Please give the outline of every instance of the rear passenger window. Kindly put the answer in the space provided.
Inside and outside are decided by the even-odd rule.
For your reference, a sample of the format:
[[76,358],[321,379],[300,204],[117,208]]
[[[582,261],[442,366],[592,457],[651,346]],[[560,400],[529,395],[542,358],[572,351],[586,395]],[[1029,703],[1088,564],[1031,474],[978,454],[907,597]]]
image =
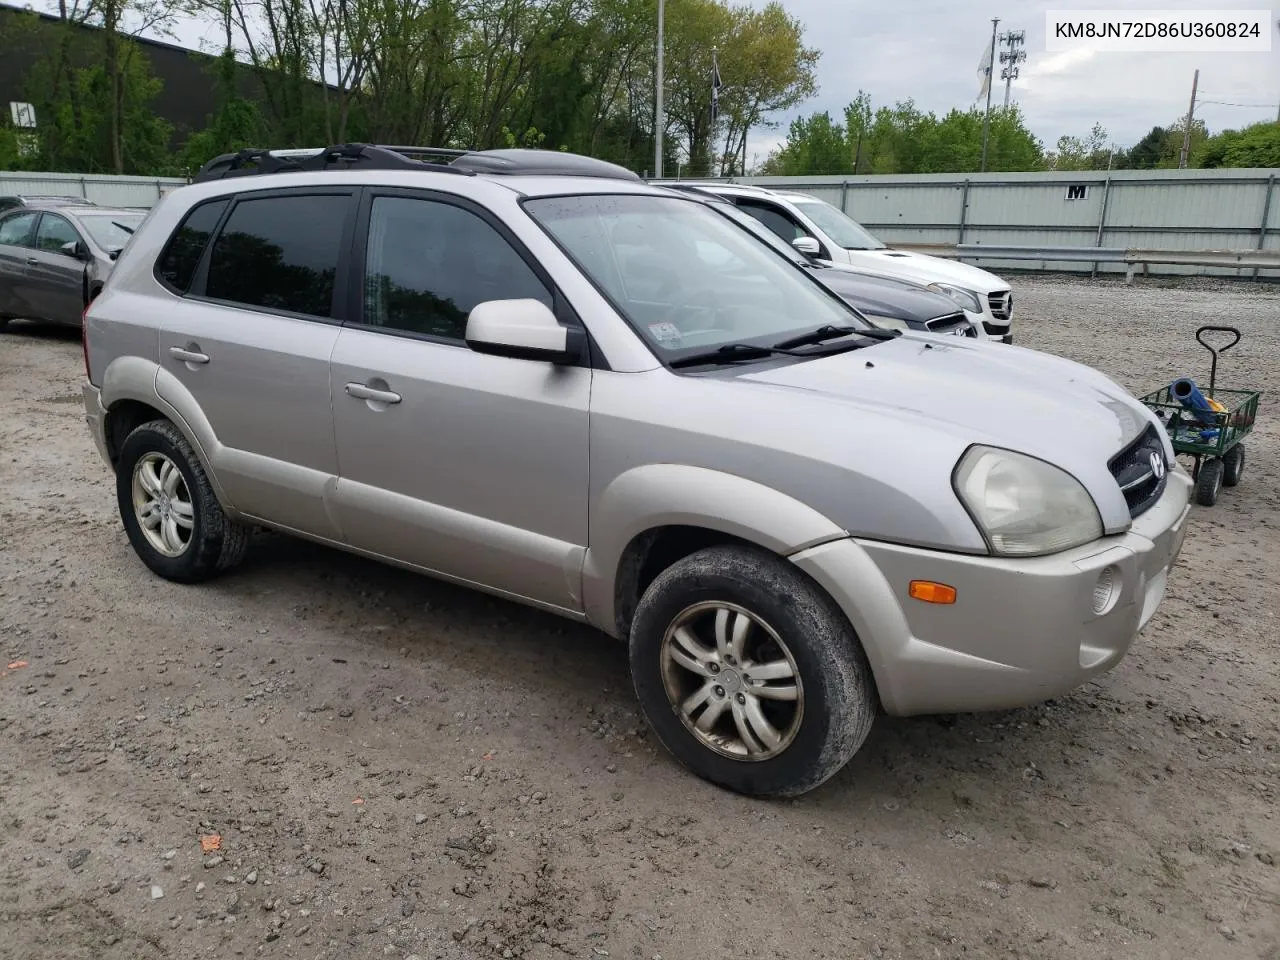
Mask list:
[[190,211],[169,241],[159,260],[157,270],[161,280],[178,293],[186,293],[189,289],[203,252],[216,225],[227,205],[228,201],[224,199],[199,205]]
[[350,196],[288,196],[238,201],[212,246],[205,296],[248,306],[326,318],[331,317],[334,286],[343,241],[345,221],[352,204]]
[[38,214],[34,213],[20,213],[12,216],[0,223],[0,244],[20,246],[28,244],[32,226]]

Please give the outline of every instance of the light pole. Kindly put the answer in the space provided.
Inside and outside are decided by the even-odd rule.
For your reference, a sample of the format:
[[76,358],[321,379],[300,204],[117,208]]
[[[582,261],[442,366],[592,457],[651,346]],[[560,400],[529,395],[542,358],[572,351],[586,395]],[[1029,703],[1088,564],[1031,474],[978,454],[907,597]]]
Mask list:
[[655,178],[661,178],[663,171],[663,139],[665,124],[665,118],[663,94],[664,54],[664,26],[665,0],[658,0],[658,15],[656,73],[655,121]]
[[986,108],[984,117],[981,164],[980,171],[985,172],[987,159],[991,98],[991,90],[994,80],[994,72],[996,33],[999,18],[992,18],[992,35],[987,74]]

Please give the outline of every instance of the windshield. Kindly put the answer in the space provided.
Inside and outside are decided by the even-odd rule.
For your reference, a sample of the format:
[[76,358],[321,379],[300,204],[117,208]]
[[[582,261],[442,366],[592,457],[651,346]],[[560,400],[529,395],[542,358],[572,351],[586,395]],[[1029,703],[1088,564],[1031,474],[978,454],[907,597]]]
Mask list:
[[708,350],[732,343],[769,343],[825,325],[870,328],[851,308],[808,275],[699,201],[647,195],[583,195],[526,200],[526,210],[559,242],[660,357],[671,361],[687,350]]
[[97,246],[106,251],[119,250],[126,245],[132,233],[143,220],[144,213],[92,214],[78,213],[77,218]]
[[850,250],[871,250],[886,249],[886,245],[873,236],[859,224],[835,207],[821,200],[807,198],[793,201],[800,209],[809,218],[840,247]]

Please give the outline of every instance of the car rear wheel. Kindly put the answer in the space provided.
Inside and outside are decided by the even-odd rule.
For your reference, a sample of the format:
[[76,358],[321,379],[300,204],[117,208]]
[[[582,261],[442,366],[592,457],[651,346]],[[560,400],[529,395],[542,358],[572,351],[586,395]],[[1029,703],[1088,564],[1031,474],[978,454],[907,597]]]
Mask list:
[[209,579],[239,563],[248,549],[251,528],[228,519],[220,506],[201,464],[188,441],[174,425],[166,420],[155,420],[135,428],[123,443],[116,469],[118,507],[130,542],[141,559],[155,573],[172,581],[192,583]]
[[847,620],[826,594],[798,570],[768,552],[749,548],[721,546],[701,550],[667,568],[646,590],[635,613],[630,640],[630,660],[636,692],[649,721],[663,745],[696,775],[739,793],[756,796],[797,796],[818,787],[842,768],[864,743],[879,708],[869,663]]

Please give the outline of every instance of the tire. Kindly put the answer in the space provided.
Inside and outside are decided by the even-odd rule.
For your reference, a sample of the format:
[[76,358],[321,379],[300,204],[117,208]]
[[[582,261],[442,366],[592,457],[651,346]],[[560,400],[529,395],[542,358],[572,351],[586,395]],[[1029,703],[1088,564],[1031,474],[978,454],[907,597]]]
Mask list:
[[[190,444],[171,422],[161,419],[142,424],[131,432],[122,445],[116,472],[118,508],[129,540],[141,560],[157,575],[177,583],[205,582],[239,563],[247,551],[252,529],[227,518],[215,496],[204,469]],[[178,534],[169,551],[163,550],[167,521],[161,519],[151,535],[144,530],[141,514],[158,515],[163,511],[172,518]],[[144,473],[150,471],[153,478],[163,477],[169,481],[163,507],[158,498],[148,495]],[[135,473],[139,474],[138,503],[151,499],[153,510],[135,506]],[[171,464],[181,478],[174,478],[164,464]],[[182,519],[189,519],[189,526],[183,526]]]
[[1246,452],[1243,443],[1239,443],[1228,451],[1222,460],[1224,466],[1223,485],[1227,487],[1234,487],[1238,485],[1243,476],[1246,460]]
[[[643,594],[634,617],[629,643],[633,683],[642,708],[661,743],[697,776],[738,793],[759,797],[795,797],[818,787],[842,768],[863,745],[880,707],[869,663],[850,625],[835,603],[799,570],[765,550],[720,545],[696,552],[663,571]],[[742,649],[747,657],[723,657],[714,644],[719,604],[729,624],[744,612],[752,619]],[[668,638],[687,615],[687,625],[702,642],[700,659],[685,654],[685,661],[703,669],[697,674],[667,654],[680,646]],[[763,715],[779,738],[772,748],[745,718]],[[768,664],[773,674],[762,681],[773,696],[750,692],[763,689],[758,675],[753,684],[743,680],[752,665]],[[715,708],[711,733],[720,735],[719,746],[690,728]],[[759,750],[751,760],[734,712],[740,713]],[[696,692],[702,704],[685,719],[679,705]],[[794,702],[776,698],[779,687],[790,687],[797,693]],[[792,678],[777,673],[790,669]]]
[[1202,462],[1196,481],[1195,496],[1197,504],[1204,506],[1212,506],[1216,503],[1223,484],[1224,474],[1224,461],[1215,457]]

